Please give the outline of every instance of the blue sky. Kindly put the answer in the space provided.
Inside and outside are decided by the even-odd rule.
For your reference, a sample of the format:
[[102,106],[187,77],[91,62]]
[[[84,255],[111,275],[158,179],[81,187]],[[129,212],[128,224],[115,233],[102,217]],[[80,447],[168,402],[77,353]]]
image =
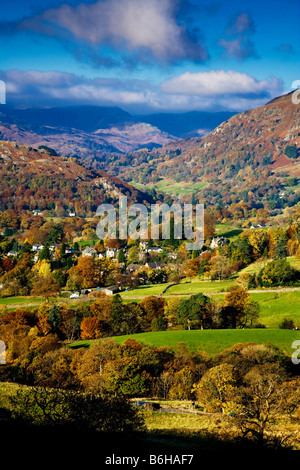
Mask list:
[[240,111],[262,105],[274,97],[291,90],[293,81],[300,79],[300,2],[296,0],[242,0],[104,0],[92,1],[64,0],[10,0],[0,11],[0,30],[1,42],[0,79],[6,82],[7,104],[15,106],[57,106],[75,104],[90,104],[118,106],[132,113],[202,110],[213,111],[227,110]]

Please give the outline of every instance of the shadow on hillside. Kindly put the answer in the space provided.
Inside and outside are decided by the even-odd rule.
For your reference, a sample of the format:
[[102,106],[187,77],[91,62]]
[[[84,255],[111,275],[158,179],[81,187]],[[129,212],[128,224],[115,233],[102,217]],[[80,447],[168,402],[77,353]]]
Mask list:
[[[109,433],[86,430],[75,429],[69,426],[38,426],[0,416],[1,453],[4,457],[6,452],[11,455],[11,444],[13,443],[15,451],[14,459],[18,458],[22,459],[33,452],[36,462],[39,463],[38,456],[49,464],[70,465],[76,464],[76,469],[82,464],[97,462],[97,468],[106,467],[106,458],[129,456],[139,457],[139,463],[138,468],[155,468],[155,464],[149,465],[150,455],[161,456],[174,456],[193,455],[192,465],[185,462],[180,465],[181,469],[185,464],[190,468],[194,466],[198,468],[203,464],[203,452],[207,451],[212,452],[209,458],[218,459],[226,452],[236,456],[241,452],[243,455],[246,451],[250,455],[265,449],[258,448],[250,441],[234,441],[230,438],[222,440],[213,435],[205,435],[189,436],[182,434],[169,432],[121,433]],[[159,465],[163,469],[166,465]]]

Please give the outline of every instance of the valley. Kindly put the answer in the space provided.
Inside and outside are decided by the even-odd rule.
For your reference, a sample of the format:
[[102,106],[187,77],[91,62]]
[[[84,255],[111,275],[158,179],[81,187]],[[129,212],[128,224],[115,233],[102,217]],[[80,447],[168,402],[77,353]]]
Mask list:
[[[299,115],[287,94],[259,108],[232,116],[206,135],[184,139],[159,132],[149,124],[133,122],[118,109],[103,111],[103,120],[96,121],[92,112],[86,122],[66,109],[56,123],[62,126],[69,122],[83,129],[61,127],[49,130],[56,114],[37,112],[15,113],[13,122],[2,123],[3,139],[0,143],[1,174],[0,215],[0,336],[6,347],[5,363],[0,371],[4,410],[19,418],[48,426],[46,415],[27,415],[21,404],[25,400],[49,400],[50,407],[62,400],[77,417],[72,396],[75,391],[90,419],[76,417],[79,428],[94,430],[85,397],[96,393],[94,400],[115,396],[100,406],[110,406],[124,427],[123,417],[130,413],[130,422],[139,433],[142,421],[147,429],[145,440],[152,445],[158,435],[169,446],[176,441],[176,435],[185,435],[187,447],[197,441],[196,430],[202,429],[205,445],[238,445],[233,433],[241,436],[245,422],[241,416],[239,432],[228,423],[228,416],[251,412],[253,395],[249,396],[246,407],[243,396],[265,376],[268,383],[276,383],[290,407],[277,414],[278,399],[274,388],[274,410],[264,440],[269,445],[278,434],[288,435],[299,417],[293,402],[299,378],[296,364],[291,359],[297,352],[293,346],[300,340],[300,199],[298,171]],[[172,231],[167,240],[98,239],[96,208],[103,203],[117,205],[120,197],[125,195],[129,203],[152,204],[180,202],[205,203],[204,245],[201,250],[187,251],[185,239],[176,240]],[[224,381],[226,392],[221,403],[212,392],[218,376]],[[23,122],[24,137],[19,140],[21,119],[30,114],[36,129]],[[140,402],[156,402],[157,409],[142,405],[141,413],[137,414]],[[241,440],[241,446],[257,445],[255,438]],[[92,134],[101,146],[98,154],[90,140]],[[298,438],[291,438],[291,447],[299,448]],[[216,415],[221,423],[217,433],[215,426]],[[54,390],[45,398],[43,388]],[[189,409],[195,407],[183,418],[183,410]],[[40,137],[46,128],[47,138]],[[164,424],[158,417],[165,414]],[[109,428],[113,433],[115,428],[112,422]],[[275,415],[280,425],[274,426]],[[13,382],[19,392],[9,386]]]

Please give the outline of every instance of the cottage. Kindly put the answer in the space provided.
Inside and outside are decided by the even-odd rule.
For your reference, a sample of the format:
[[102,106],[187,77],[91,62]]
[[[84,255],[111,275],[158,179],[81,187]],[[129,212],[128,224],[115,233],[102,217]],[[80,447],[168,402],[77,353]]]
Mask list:
[[95,257],[97,255],[97,251],[92,247],[89,247],[89,246],[85,248],[82,252],[82,256],[85,257],[89,256],[90,257]]
[[115,256],[117,252],[117,250],[112,248],[107,247],[106,250],[106,257],[111,258],[115,257]]
[[150,268],[151,269],[159,269],[159,270],[164,268],[166,266],[165,263],[159,262],[147,262],[145,265],[145,266]]
[[19,252],[17,251],[9,251],[7,254],[7,256],[11,257],[15,257],[18,256]]
[[137,264],[132,263],[128,265],[126,269],[127,271],[131,273],[134,272],[138,271],[139,270],[141,266]]
[[229,244],[230,242],[230,240],[224,237],[214,237],[211,242],[210,247],[211,249],[220,247],[218,246],[223,246],[225,244]]
[[150,247],[146,249],[146,252],[151,253],[162,253],[163,249],[161,247],[155,246],[154,247]]
[[249,228],[251,229],[255,229],[266,228],[267,226],[266,224],[262,223],[261,224],[253,225]]

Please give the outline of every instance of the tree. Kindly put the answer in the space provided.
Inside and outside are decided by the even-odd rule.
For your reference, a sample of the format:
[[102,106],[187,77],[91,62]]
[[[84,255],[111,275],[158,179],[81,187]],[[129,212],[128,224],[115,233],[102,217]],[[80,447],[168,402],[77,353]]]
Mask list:
[[123,263],[125,263],[125,258],[124,251],[121,247],[118,254],[118,259],[117,257],[118,262],[122,264]]
[[195,392],[197,399],[205,405],[207,410],[213,412],[221,412],[224,414],[229,414],[236,411],[237,406],[234,400],[237,389],[237,384],[235,375],[234,366],[230,364],[222,364],[211,368],[206,372],[198,383],[194,385],[193,392]]
[[51,309],[48,316],[49,325],[50,323],[52,333],[59,334],[60,332],[60,328],[62,320],[60,308],[56,305],[54,304],[51,308]]
[[210,303],[210,299],[206,296],[201,293],[190,296],[188,299],[182,300],[179,305],[177,318],[179,324],[183,325],[187,329],[203,329],[211,326],[211,317],[209,312],[208,305]]
[[286,381],[286,374],[284,370],[280,365],[275,363],[271,364],[258,364],[251,368],[244,378],[244,385],[240,392],[240,398],[237,394],[236,401],[240,401],[240,407],[237,413],[237,417],[236,422],[244,438],[249,437],[255,441],[262,447],[267,446],[272,442],[272,447],[276,446],[280,447],[290,436],[289,434],[277,432],[272,430],[272,425],[275,419],[279,416],[287,416],[291,414],[296,407],[299,399],[299,387],[295,384],[292,385],[294,391],[291,395],[290,389],[291,385]]
[[200,259],[198,258],[194,258],[196,259],[190,259],[183,262],[181,270],[182,273],[185,277],[190,278],[190,282],[191,280],[191,278],[196,276],[198,274],[200,263]]
[[131,246],[128,252],[128,263],[137,263],[139,260],[139,250],[137,246]]
[[[224,300],[223,306],[228,315],[231,316],[232,328],[236,328],[236,326],[245,326],[246,320],[246,314],[247,308],[249,308],[249,304],[251,300],[249,293],[244,289],[238,288],[240,289],[235,289],[225,295]],[[251,311],[249,310],[248,313],[251,318]]]
[[211,275],[213,279],[214,279],[218,278],[219,280],[223,279],[227,277],[231,274],[232,269],[230,260],[226,257],[222,255],[217,255],[212,257],[210,261],[211,267]]
[[164,310],[165,304],[165,300],[162,298],[154,296],[148,296],[143,298],[139,304],[143,310],[144,313],[141,322],[143,331],[148,331],[153,328],[158,329],[160,328],[165,329],[166,326],[165,321],[165,314]]
[[39,276],[34,280],[33,285],[31,292],[32,297],[33,296],[40,296],[45,297],[45,298],[48,303],[50,295],[51,296],[55,297],[59,294],[60,290],[60,287],[58,282],[51,274],[46,276],[40,277]]
[[284,152],[287,157],[290,158],[296,159],[298,156],[298,150],[296,144],[292,144],[294,145],[290,145],[286,146],[286,147]]
[[51,255],[48,244],[47,246],[46,244],[42,249],[39,254],[39,260],[41,261],[45,260],[49,260],[51,259]]
[[270,262],[260,271],[258,277],[258,281],[261,286],[267,286],[294,285],[299,283],[300,278],[299,271],[292,267],[289,262],[285,259],[278,259]]
[[92,339],[99,338],[101,335],[101,328],[100,321],[95,317],[84,317],[82,321],[80,326],[81,332],[81,338],[84,339]]

